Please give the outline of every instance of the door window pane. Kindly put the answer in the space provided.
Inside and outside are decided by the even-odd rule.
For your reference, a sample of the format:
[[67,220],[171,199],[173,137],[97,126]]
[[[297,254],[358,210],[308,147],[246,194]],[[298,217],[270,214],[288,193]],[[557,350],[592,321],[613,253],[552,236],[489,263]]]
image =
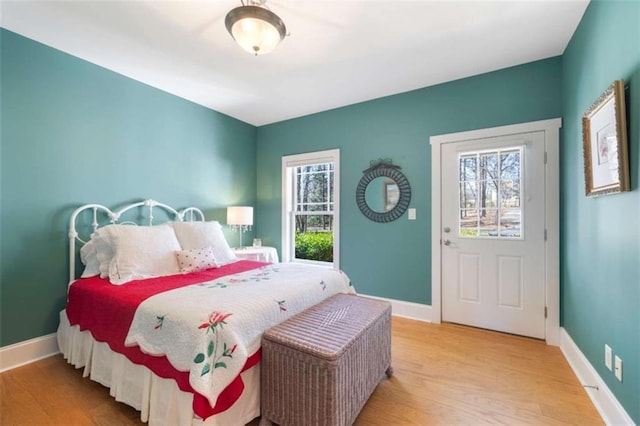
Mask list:
[[498,209],[484,209],[479,211],[479,231],[478,235],[482,237],[497,237],[499,232]]
[[460,157],[460,181],[473,180],[477,180],[477,155],[474,154],[469,156],[464,156],[464,155]]
[[521,221],[521,212],[519,208],[505,208],[501,209],[500,216],[500,237],[516,238],[520,237]]
[[485,179],[496,179],[498,176],[498,152],[492,153],[485,153],[480,155],[479,168],[479,178],[484,180]]
[[500,204],[501,207],[506,208],[520,207],[520,181],[507,180],[507,181],[501,181]]
[[518,147],[501,150],[469,152],[460,154],[458,163],[459,189],[459,236],[467,238],[479,237],[488,238],[522,238],[521,179],[522,172],[521,168],[523,149]]
[[500,160],[501,164],[501,180],[520,180],[520,154],[519,149],[518,151],[502,152]]
[[478,232],[478,209],[460,209],[460,236],[466,236],[470,237],[477,236]]
[[473,208],[477,208],[477,186],[476,182],[460,182],[460,208],[463,209]]
[[497,207],[498,199],[498,195],[496,189],[495,182],[491,180],[489,181],[482,181],[478,182],[479,186],[480,203],[477,208],[493,208]]

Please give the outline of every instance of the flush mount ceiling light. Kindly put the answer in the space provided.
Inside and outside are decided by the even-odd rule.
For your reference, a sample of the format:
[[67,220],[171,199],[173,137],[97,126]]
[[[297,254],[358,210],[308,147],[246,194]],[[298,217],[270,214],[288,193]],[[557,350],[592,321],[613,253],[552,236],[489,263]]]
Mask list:
[[286,35],[286,27],[282,20],[274,13],[269,10],[265,7],[266,0],[249,0],[247,4],[242,0],[242,6],[233,9],[226,15],[225,24],[228,31],[237,43],[246,51],[257,56],[268,53],[273,50]]

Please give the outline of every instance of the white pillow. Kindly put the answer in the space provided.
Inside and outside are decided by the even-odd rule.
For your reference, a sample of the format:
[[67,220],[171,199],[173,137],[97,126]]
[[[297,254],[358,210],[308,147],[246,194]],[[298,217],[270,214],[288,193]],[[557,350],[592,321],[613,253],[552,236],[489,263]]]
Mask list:
[[176,252],[176,255],[181,272],[186,273],[199,271],[211,268],[218,268],[219,266],[215,259],[211,246],[199,249],[193,249]]
[[168,225],[152,226],[132,226],[120,225],[109,228],[111,250],[113,250],[113,258],[109,266],[109,278],[112,284],[120,285],[133,280],[176,274],[180,272],[175,253],[181,249],[172,227]]
[[109,225],[100,228],[95,232],[91,234],[90,240],[80,249],[80,259],[85,266],[85,268],[81,276],[83,278],[99,275],[103,278],[109,278],[109,266],[113,256],[113,252],[110,243],[110,228],[118,225]]
[[85,267],[81,277],[84,278],[95,276],[100,274],[100,267],[99,262],[97,258],[97,251],[95,245],[95,241],[91,238],[80,250],[80,258]]
[[208,222],[177,222],[173,223],[174,231],[183,250],[187,250],[198,249],[204,247],[211,247],[216,261],[220,265],[224,265],[238,260],[226,240],[223,234],[221,225],[216,221]]
[[126,225],[116,225],[112,224],[98,229],[98,230],[91,235],[91,239],[94,243],[96,251],[96,255],[99,265],[100,278],[109,278],[109,268],[114,254],[111,245],[111,230],[117,227],[121,227]]

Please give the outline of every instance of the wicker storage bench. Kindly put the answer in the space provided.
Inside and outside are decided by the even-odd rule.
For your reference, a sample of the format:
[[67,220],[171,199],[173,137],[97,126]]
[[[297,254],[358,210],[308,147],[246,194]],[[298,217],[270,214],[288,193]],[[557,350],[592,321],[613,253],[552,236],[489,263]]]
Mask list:
[[316,305],[265,332],[262,339],[261,378],[261,426],[269,425],[273,422],[283,426],[293,425],[297,426],[324,425],[330,426],[351,425],[385,373],[390,377],[392,373],[391,362],[391,334],[390,323],[391,305],[386,302],[351,295],[339,294]]

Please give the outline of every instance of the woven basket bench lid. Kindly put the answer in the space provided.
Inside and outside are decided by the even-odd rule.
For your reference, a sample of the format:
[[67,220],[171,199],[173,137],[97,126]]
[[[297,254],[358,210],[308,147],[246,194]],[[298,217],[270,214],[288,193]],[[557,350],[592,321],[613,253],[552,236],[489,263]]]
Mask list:
[[373,324],[382,316],[390,316],[391,306],[388,302],[361,297],[353,295],[338,294],[300,313],[278,325],[267,330],[263,335],[263,339],[278,343],[310,354],[322,359],[335,360]]

